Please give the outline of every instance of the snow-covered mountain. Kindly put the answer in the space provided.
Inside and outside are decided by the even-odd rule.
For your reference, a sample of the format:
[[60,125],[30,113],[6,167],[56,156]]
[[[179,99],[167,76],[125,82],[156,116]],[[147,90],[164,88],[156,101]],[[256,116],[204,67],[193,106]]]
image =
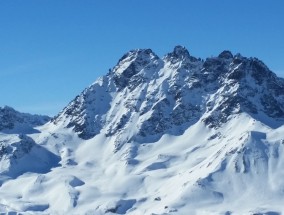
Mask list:
[[27,113],[21,113],[8,106],[6,106],[2,108],[0,106],[0,131],[6,133],[31,133],[36,132],[34,129],[35,126],[39,126],[44,124],[48,122],[51,118],[47,116],[36,115],[32,115]]
[[48,122],[51,118],[47,116],[33,115],[25,113],[21,113],[8,106],[3,107],[5,108],[0,108],[0,178],[0,184],[9,178],[14,178],[26,172],[36,172],[40,173],[49,171],[51,167],[57,165],[59,161],[59,157],[53,154],[44,148],[35,143],[35,141],[26,134],[39,133],[41,132],[35,128]]
[[[249,214],[279,214],[283,212],[284,188],[284,79],[278,77],[262,62],[255,58],[248,58],[225,51],[218,56],[204,60],[191,56],[184,47],[176,46],[172,52],[160,59],[151,49],[133,50],[125,54],[108,74],[100,78],[69,103],[59,114],[46,124],[35,129],[40,132],[23,135],[0,134],[0,144],[5,145],[2,149],[1,166],[0,211],[10,212],[56,214]],[[16,159],[22,165],[5,165],[12,163],[14,154],[20,149],[24,148],[26,160]],[[33,159],[40,159],[39,165],[28,167]]]
[[52,122],[71,128],[83,139],[89,139],[103,132],[107,136],[116,136],[116,147],[120,147],[126,142],[132,141],[145,142],[157,140],[164,134],[181,134],[191,125],[201,120],[210,128],[217,128],[239,113],[247,113],[253,118],[274,127],[284,123],[284,80],[277,77],[260,61],[254,58],[246,58],[239,55],[234,56],[228,51],[224,51],[217,57],[205,59],[205,61],[192,57],[184,47],[176,46],[173,52],[161,59],[149,49],[131,51],[122,57],[114,68],[108,74],[97,81],[72,101]]

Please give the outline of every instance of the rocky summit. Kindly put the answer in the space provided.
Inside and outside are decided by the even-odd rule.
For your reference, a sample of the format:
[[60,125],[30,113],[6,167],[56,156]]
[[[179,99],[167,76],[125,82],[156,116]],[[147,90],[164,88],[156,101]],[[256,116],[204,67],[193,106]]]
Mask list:
[[[77,97],[53,120],[54,124],[66,123],[66,127],[72,128],[82,139],[89,139],[102,132],[107,136],[117,135],[122,137],[121,144],[127,140],[143,142],[147,139],[156,140],[165,134],[181,134],[191,125],[200,120],[204,122],[209,128],[217,128],[238,113],[247,113],[252,117],[273,126],[281,125],[284,121],[284,80],[278,77],[272,72],[258,59],[243,57],[239,54],[233,56],[231,52],[227,51],[222,52],[218,57],[214,57],[203,60],[190,56],[189,52],[183,47],[177,45],[172,53],[168,54],[161,59],[150,49],[141,49],[130,51],[121,58],[118,63],[108,74],[97,81]],[[124,138],[126,133],[129,138]]]
[[28,214],[121,214],[141,215],[190,214],[279,214],[283,213],[284,187],[283,175],[284,163],[284,79],[276,76],[261,60],[224,51],[217,56],[203,59],[192,56],[185,47],[176,46],[172,52],[161,58],[150,49],[139,49],[128,51],[106,75],[100,78],[71,101],[58,115],[47,122],[48,117],[22,115],[8,107],[0,109],[0,212]]

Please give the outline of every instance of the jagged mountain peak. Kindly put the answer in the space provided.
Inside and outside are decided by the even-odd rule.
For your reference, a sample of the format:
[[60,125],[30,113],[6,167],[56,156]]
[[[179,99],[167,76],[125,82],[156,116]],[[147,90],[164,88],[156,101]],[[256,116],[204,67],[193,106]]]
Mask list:
[[[117,146],[130,140],[145,141],[146,136],[151,140],[160,138],[164,133],[183,132],[189,126],[200,120],[204,122],[207,126],[215,128],[230,120],[230,116],[245,112],[269,125],[280,125],[284,119],[284,85],[282,80],[275,75],[260,61],[254,58],[247,58],[237,54],[234,57],[230,51],[223,51],[218,57],[212,57],[202,61],[190,56],[187,50],[182,46],[178,46],[162,60],[149,49],[139,49],[128,52],[119,62],[110,73],[88,88],[69,105],[53,122],[60,123],[61,119],[67,118],[68,126],[73,128],[82,138],[87,139],[91,138],[103,131],[107,136],[117,135]],[[135,129],[132,128],[135,123]]]
[[49,123],[38,128],[40,133],[25,135],[8,134],[0,132],[0,193],[5,201],[0,202],[0,211],[9,213],[82,214],[192,214],[281,214],[284,185],[283,181],[284,147],[284,80],[276,76],[264,63],[255,58],[248,58],[225,51],[218,56],[200,60],[176,50],[177,53],[161,59],[149,50],[134,50],[126,54],[108,74],[100,78],[76,97]]
[[219,54],[218,57],[218,58],[231,59],[234,57],[232,53],[230,51],[226,50],[225,50]]
[[119,60],[117,64],[114,69],[114,72],[119,74],[120,72],[119,67],[124,65],[125,66],[124,64],[128,64],[135,63],[139,64],[144,65],[150,60],[159,59],[159,57],[150,49],[133,49],[135,50],[131,50],[122,56]]
[[186,48],[186,47],[180,45],[176,45],[178,46],[175,46],[173,51],[172,54],[178,56],[184,56],[188,57],[190,56],[189,52]]
[[164,58],[165,61],[170,61],[171,63],[175,63],[180,61],[182,62],[186,61],[190,61],[194,62],[198,60],[198,59],[190,55],[189,51],[186,48],[186,47],[180,45],[176,45],[178,46],[175,46],[173,51],[172,52],[167,54]]
[[137,49],[131,51],[127,53],[121,58],[116,66],[115,66],[110,74],[114,81],[116,87],[120,90],[121,90],[127,86],[128,86],[130,81],[132,77],[135,77],[139,79],[144,78],[148,78],[152,76],[153,74],[154,68],[158,68],[160,64],[163,64],[162,60],[150,49]]

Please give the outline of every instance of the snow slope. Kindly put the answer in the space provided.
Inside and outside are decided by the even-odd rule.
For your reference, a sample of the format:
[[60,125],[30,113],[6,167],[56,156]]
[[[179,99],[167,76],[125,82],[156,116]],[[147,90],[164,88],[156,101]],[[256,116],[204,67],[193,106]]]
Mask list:
[[0,133],[1,182],[0,193],[0,211],[27,214],[165,214],[281,214],[284,210],[282,203],[284,199],[283,171],[284,167],[284,81],[273,73],[257,58],[246,58],[238,54],[234,56],[228,51],[222,52],[219,56],[203,60],[192,57],[184,47],[178,46],[172,52],[160,59],[151,49],[133,50],[125,54],[114,68],[106,75],[87,88],[64,108],[61,113],[43,126],[35,127],[40,132],[26,135]]

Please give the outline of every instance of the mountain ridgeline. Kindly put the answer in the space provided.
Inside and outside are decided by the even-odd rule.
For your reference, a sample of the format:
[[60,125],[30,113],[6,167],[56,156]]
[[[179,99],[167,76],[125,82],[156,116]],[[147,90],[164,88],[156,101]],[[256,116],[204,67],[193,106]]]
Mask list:
[[141,142],[157,140],[164,134],[181,134],[189,127],[201,119],[209,128],[216,128],[225,123],[236,114],[244,112],[272,127],[276,127],[284,123],[284,80],[278,77],[261,61],[256,58],[247,58],[238,54],[234,55],[229,51],[224,51],[216,57],[212,57],[205,60],[191,56],[186,48],[177,45],[173,51],[162,58],[158,57],[151,49],[141,49],[133,50],[125,54],[111,71],[86,89],[78,96],[57,116],[53,120],[54,124],[63,124],[67,127],[72,128],[82,139],[89,139],[102,132],[107,136],[117,135],[116,143],[118,148],[126,142],[131,141]]
[[225,50],[216,57],[211,57],[204,60],[194,57],[183,47],[177,45],[172,52],[161,58],[149,49],[133,50],[125,54],[107,74],[96,81],[73,100],[54,118],[19,113],[12,108],[6,107],[0,109],[0,214],[80,214],[175,215],[202,214],[231,215],[240,214],[279,215],[284,212],[283,202],[284,196],[284,80],[278,77],[262,62],[256,58],[248,58]]
[[48,122],[51,118],[47,116],[35,115],[30,114],[26,113],[21,113],[8,106],[6,106],[2,108],[0,106],[0,132],[2,131],[11,133],[15,132],[16,133],[20,132],[22,133],[29,132],[27,133],[32,132],[34,131],[34,127],[42,125]]

